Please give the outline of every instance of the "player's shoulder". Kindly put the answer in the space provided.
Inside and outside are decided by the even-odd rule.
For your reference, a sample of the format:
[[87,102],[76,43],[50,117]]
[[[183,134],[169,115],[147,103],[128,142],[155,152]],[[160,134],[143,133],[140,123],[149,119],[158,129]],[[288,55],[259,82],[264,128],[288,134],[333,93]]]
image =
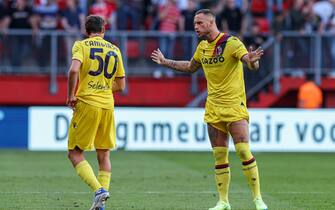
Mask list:
[[105,48],[108,48],[109,50],[118,51],[116,52],[121,52],[121,51],[118,46],[117,46],[111,42],[104,39],[103,40],[105,44]]
[[205,40],[201,40],[198,44],[198,47],[201,47],[199,48],[204,47],[208,45],[208,42]]
[[228,42],[236,43],[240,43],[241,41],[238,37],[231,35],[230,36],[227,41]]
[[76,40],[73,45],[75,47],[80,48],[78,47],[83,47],[84,45],[83,41],[85,40]]
[[114,44],[110,42],[108,42],[111,46],[111,48],[117,50],[115,51],[121,52],[120,48]]
[[227,46],[230,46],[238,48],[243,46],[244,45],[242,41],[237,37],[236,36],[232,36],[228,38],[227,42]]

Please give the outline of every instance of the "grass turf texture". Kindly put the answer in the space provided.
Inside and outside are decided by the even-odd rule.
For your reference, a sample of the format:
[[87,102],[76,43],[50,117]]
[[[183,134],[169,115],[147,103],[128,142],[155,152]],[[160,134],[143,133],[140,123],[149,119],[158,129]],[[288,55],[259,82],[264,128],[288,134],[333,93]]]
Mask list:
[[[106,209],[133,210],[187,210],[203,210],[215,205],[217,198],[214,181],[212,153],[184,152],[128,152],[118,151],[112,153],[112,175],[111,198],[108,202]],[[90,208],[92,194],[89,189],[76,174],[67,158],[65,152],[34,152],[1,150],[0,155],[0,210],[35,209],[75,209],[79,210]],[[335,209],[334,191],[335,187],[334,182],[335,175],[334,154],[304,153],[255,153],[261,175],[261,183],[263,198],[271,210],[277,209],[286,210],[290,209],[311,210]],[[234,210],[241,209],[253,209],[252,197],[242,172],[240,162],[234,153],[230,153],[230,163],[232,175],[230,190],[230,202]],[[85,155],[91,164],[96,170],[95,153],[91,152]]]

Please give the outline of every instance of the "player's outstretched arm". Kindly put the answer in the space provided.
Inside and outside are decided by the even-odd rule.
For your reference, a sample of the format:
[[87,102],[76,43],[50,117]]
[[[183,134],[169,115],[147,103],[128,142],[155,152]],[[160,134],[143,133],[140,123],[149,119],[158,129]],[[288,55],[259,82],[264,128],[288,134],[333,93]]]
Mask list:
[[254,51],[252,47],[249,47],[248,53],[246,54],[242,57],[242,61],[246,63],[249,69],[253,70],[257,70],[259,67],[259,61],[264,53],[263,49],[260,47],[259,47],[255,50]]
[[152,52],[151,57],[153,61],[160,65],[162,65],[180,72],[192,73],[196,71],[202,65],[193,59],[190,61],[178,61],[167,59],[166,59],[162,53],[159,48]]

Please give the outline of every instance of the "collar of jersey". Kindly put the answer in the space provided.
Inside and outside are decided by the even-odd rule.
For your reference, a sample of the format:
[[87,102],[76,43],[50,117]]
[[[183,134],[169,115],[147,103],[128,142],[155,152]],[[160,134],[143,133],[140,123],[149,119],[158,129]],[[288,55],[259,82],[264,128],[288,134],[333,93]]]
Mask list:
[[214,44],[222,37],[224,33],[220,32],[218,36],[212,41],[211,42],[207,41],[209,45],[210,44]]
[[94,36],[89,38],[96,39],[102,39],[102,37],[98,36]]

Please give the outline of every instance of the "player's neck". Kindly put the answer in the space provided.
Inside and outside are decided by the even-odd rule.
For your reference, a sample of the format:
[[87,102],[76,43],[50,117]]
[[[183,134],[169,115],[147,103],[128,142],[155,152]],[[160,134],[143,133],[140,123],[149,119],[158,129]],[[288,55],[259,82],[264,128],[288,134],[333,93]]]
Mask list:
[[88,36],[90,37],[88,38],[99,37],[103,38],[103,34],[101,33],[92,33]]
[[208,34],[207,42],[208,40],[208,42],[212,42],[217,39],[217,37],[221,34],[219,30],[217,30],[213,31],[213,32]]

